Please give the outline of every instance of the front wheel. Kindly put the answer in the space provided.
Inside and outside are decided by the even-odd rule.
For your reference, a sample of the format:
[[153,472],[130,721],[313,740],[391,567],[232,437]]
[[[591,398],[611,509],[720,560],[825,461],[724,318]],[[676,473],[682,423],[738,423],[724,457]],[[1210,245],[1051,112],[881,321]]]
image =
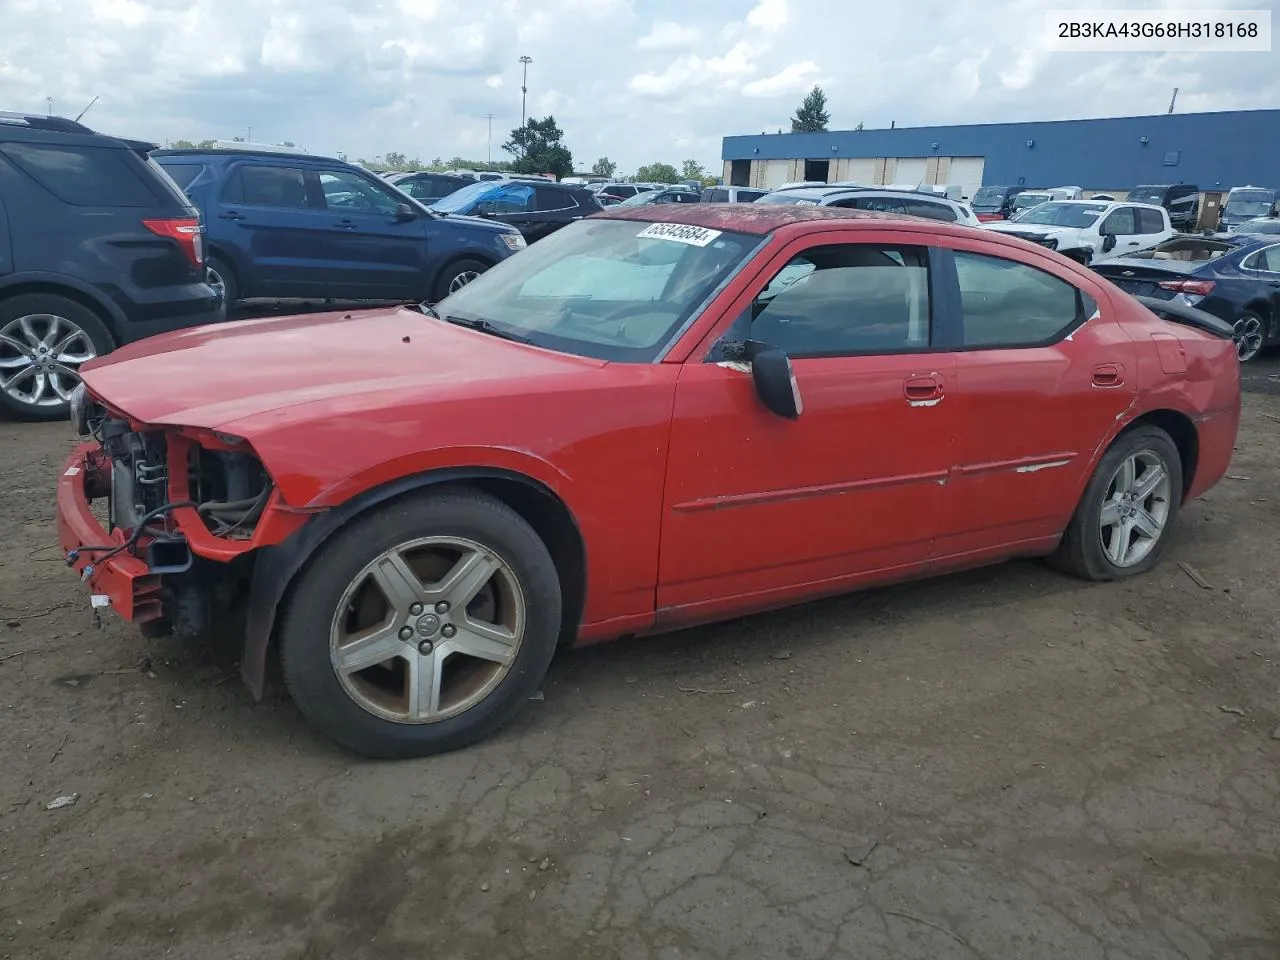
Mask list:
[[1121,579],[1143,573],[1155,566],[1165,547],[1179,511],[1182,492],[1182,465],[1178,450],[1166,432],[1154,426],[1140,426],[1121,435],[1102,458],[1050,563],[1059,569],[1082,579],[1101,581]]
[[543,542],[523,518],[503,503],[478,493],[462,491],[414,495],[400,499],[354,521],[323,544],[291,597],[279,635],[284,680],[299,709],[320,732],[354,752],[381,758],[422,756],[466,746],[492,733],[518,711],[546,674],[560,633],[561,593],[555,566]]
[[84,305],[60,295],[37,293],[17,295],[0,303],[0,410],[21,420],[36,421],[65,419],[69,414],[70,396],[80,381],[79,370],[83,364],[110,351],[113,346],[111,335],[97,315]]
[[437,280],[433,299],[437,302],[458,291],[488,269],[489,265],[479,260],[471,258],[465,258],[452,262],[446,266]]

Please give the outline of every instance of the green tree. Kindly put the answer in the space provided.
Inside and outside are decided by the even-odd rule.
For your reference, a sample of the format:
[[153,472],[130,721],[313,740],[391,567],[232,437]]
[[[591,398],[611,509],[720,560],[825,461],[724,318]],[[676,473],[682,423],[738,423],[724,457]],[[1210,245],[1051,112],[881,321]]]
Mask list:
[[407,164],[407,159],[404,154],[396,151],[389,151],[384,156],[384,161],[387,167],[398,170],[402,170],[406,168]]
[[703,180],[706,176],[706,172],[698,161],[691,159],[687,159],[682,162],[681,179],[686,180]]
[[635,176],[636,180],[641,182],[664,183],[675,183],[681,179],[679,171],[672,165],[659,161],[640,167]]
[[791,121],[792,132],[826,132],[830,118],[827,108],[827,97],[820,86],[816,86],[807,94]]
[[592,174],[601,176],[612,177],[616,174],[618,164],[606,157],[600,157],[593,165],[591,170]]
[[183,139],[172,141],[170,145],[172,149],[191,149],[196,146],[193,142]]
[[246,142],[244,137],[238,136],[233,136],[233,142]]
[[860,131],[864,129],[864,125],[860,120],[854,129]]
[[523,127],[514,129],[509,140],[501,148],[517,158],[512,166],[514,171],[524,173],[552,173],[558,178],[571,175],[573,171],[572,153],[562,144],[563,134],[551,114],[541,120],[530,118]]

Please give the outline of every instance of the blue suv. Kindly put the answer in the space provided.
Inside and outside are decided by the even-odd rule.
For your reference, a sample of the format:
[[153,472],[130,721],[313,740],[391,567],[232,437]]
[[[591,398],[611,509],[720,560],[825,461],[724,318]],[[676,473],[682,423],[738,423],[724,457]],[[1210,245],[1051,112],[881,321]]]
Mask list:
[[222,288],[227,305],[249,298],[438,301],[527,244],[520,232],[513,227],[476,218],[438,215],[362,167],[291,150],[154,150],[151,156],[187,194],[202,213],[207,233],[210,282]]

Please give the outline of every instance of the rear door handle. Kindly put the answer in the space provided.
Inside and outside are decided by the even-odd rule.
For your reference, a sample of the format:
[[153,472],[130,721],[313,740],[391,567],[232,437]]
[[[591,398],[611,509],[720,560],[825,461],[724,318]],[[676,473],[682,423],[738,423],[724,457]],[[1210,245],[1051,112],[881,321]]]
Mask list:
[[1092,384],[1097,387],[1114,387],[1122,385],[1124,381],[1122,365],[1115,363],[1105,363],[1094,367],[1092,375]]
[[219,218],[235,221],[243,220],[244,216],[236,210],[229,210],[219,214]]
[[343,219],[335,224],[336,227],[340,229],[354,229],[356,226],[355,222],[349,219]]
[[904,382],[904,395],[910,405],[915,406],[934,406],[944,398],[944,390],[942,380],[935,376],[907,378]]

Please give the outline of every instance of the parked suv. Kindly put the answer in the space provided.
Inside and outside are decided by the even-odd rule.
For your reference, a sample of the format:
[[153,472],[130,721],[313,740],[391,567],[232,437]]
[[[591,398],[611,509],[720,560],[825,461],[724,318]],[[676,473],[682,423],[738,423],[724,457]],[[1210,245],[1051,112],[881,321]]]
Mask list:
[[461,175],[423,172],[397,176],[393,182],[397,188],[415,199],[428,206],[462,188],[473,185],[477,182],[476,177]]
[[1013,215],[1014,198],[1026,188],[1017,186],[997,185],[982,186],[973,194],[972,207],[978,219],[983,222],[1004,220]]
[[220,320],[224,316],[221,297],[205,280],[204,239],[198,213],[165,173],[146,157],[153,144],[107,137],[65,118],[0,113],[0,412],[30,421],[66,418],[80,365],[121,345],[159,332]]
[[789,188],[768,194],[755,201],[756,204],[793,204],[803,206],[829,206],[920,217],[978,227],[979,221],[968,206],[938,195],[924,194],[916,191],[844,186],[821,186],[815,187]]
[[1176,230],[1189,231],[1194,229],[1198,217],[1200,192],[1198,186],[1190,184],[1138,185],[1128,192],[1126,199],[1130,202],[1151,204],[1164,207],[1168,211],[1170,220]]
[[151,155],[192,198],[205,217],[209,242],[209,278],[224,290],[227,304],[250,298],[434,301],[440,299],[526,245],[518,230],[477,219],[438,216],[384,179],[354,165],[326,157],[260,150],[157,150]]
[[528,242],[536,241],[572,222],[604,209],[591,191],[579,185],[528,179],[512,179],[503,181],[475,183],[453,193],[432,205],[432,211],[453,215],[461,214],[497,220],[518,228]]

